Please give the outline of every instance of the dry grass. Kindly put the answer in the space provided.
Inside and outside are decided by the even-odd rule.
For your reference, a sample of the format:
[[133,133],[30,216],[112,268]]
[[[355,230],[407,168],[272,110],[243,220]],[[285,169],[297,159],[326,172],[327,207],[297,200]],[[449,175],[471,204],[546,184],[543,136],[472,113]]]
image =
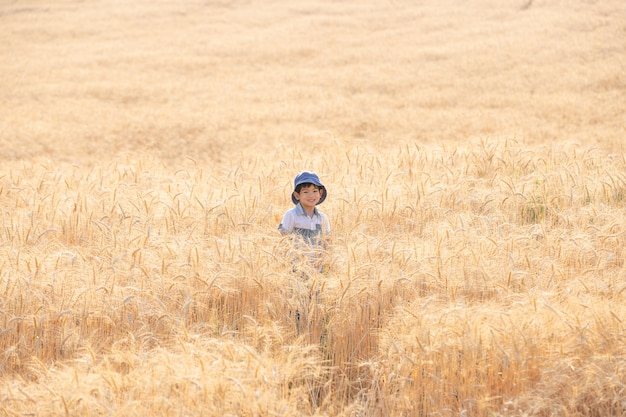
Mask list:
[[[0,5],[0,132],[3,151],[0,175],[0,415],[185,416],[197,415],[286,416],[616,416],[626,414],[626,291],[625,159],[621,148],[625,136],[624,9],[618,0],[599,3],[543,1],[387,2],[266,1],[89,3],[24,1]],[[319,295],[298,300],[290,286],[294,274],[276,225],[289,205],[292,177],[304,168],[318,171],[330,192],[324,207],[334,229],[327,274],[311,277]],[[308,313],[306,330],[298,333],[293,310],[304,307]]]

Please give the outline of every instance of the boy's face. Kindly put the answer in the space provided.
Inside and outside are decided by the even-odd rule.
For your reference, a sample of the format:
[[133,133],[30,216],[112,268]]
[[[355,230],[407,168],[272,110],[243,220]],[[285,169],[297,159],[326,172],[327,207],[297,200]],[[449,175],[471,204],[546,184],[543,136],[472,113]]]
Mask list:
[[314,208],[320,200],[322,196],[323,191],[314,185],[307,186],[303,186],[300,190],[300,192],[294,192],[294,196],[296,200],[300,202],[301,206],[306,210],[310,210]]

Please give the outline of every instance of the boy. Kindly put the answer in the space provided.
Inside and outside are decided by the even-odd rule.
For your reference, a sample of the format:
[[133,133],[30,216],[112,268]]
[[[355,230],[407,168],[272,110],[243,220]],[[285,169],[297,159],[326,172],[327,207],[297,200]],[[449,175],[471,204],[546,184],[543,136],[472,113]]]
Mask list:
[[294,249],[301,251],[310,261],[315,268],[322,272],[321,258],[322,253],[326,248],[326,239],[330,231],[330,224],[327,216],[318,210],[316,206],[322,203],[327,198],[327,192],[325,187],[321,182],[317,174],[305,171],[298,174],[294,180],[294,190],[291,197],[295,207],[285,213],[278,228],[283,235],[292,234],[297,235]]
[[[327,216],[318,210],[316,206],[322,203],[327,197],[327,192],[325,187],[321,182],[317,174],[305,171],[297,175],[294,180],[294,190],[291,197],[295,207],[285,213],[278,228],[282,235],[289,235],[293,236],[290,253],[295,273],[300,271],[299,277],[294,277],[290,283],[292,299],[290,303],[295,310],[296,326],[299,334],[307,328],[315,333],[320,333],[319,326],[310,326],[310,321],[316,322],[315,306],[319,300],[319,290],[314,290],[311,286],[317,287],[316,281],[308,282],[310,275],[307,271],[311,268],[323,273],[323,253],[326,248],[326,240],[330,230],[330,224]],[[314,336],[319,339],[320,335]],[[308,316],[312,313],[313,317]]]

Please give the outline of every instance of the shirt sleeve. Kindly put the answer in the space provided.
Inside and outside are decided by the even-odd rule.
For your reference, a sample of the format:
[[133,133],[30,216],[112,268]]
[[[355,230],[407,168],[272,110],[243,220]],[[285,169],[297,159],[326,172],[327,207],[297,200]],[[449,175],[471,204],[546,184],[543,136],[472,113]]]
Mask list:
[[322,214],[322,231],[323,235],[327,235],[330,234],[331,231],[329,219],[327,215],[326,214]]
[[292,232],[294,228],[295,223],[295,219],[293,214],[293,210],[288,210],[284,215],[278,227],[279,230],[284,233],[288,234]]

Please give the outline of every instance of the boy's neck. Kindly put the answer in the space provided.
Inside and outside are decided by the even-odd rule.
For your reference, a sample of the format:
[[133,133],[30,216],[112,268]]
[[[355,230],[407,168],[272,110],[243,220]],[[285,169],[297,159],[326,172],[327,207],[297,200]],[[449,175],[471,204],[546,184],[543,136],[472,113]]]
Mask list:
[[300,206],[307,216],[312,217],[315,215],[315,207],[310,208],[306,208],[301,205],[303,204],[300,204]]

